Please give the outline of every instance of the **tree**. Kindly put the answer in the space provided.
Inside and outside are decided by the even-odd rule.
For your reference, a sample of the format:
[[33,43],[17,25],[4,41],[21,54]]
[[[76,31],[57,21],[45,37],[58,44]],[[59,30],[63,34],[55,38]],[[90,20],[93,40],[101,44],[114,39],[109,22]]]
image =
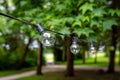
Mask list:
[[70,44],[71,46],[72,36],[65,36],[66,46],[67,60],[67,65],[66,76],[74,76],[74,72],[73,65],[74,64],[73,62],[74,58],[73,60],[74,56],[72,52],[71,54],[70,47],[69,48]]
[[26,46],[25,47],[24,51],[20,60],[19,61],[19,65],[18,63],[17,69],[22,69],[23,68],[23,64],[25,60],[27,54],[29,50],[29,47],[33,40],[31,39],[33,38],[30,38]]
[[37,75],[42,75],[42,70],[43,58],[43,47],[42,43],[38,40],[39,44],[39,50],[37,63]]
[[[115,56],[117,43],[117,38],[118,38],[117,34],[118,34],[117,30],[118,28],[117,27],[119,26],[113,25],[112,26],[112,30],[111,43],[110,56],[109,64],[108,69],[107,73],[108,72],[109,73],[113,73],[115,70]],[[111,8],[114,9],[120,9],[120,2],[119,4],[120,0],[119,2],[116,0],[112,0],[112,3]]]
[[[19,36],[23,36],[22,37],[22,38],[18,40],[21,40],[23,43],[24,41],[26,37],[26,36],[30,38],[28,38],[29,40],[29,41],[25,48],[24,47],[24,45],[20,48],[24,48],[24,49],[21,50],[23,51],[19,51],[16,53],[24,51],[23,52],[23,53],[19,62],[19,64],[17,68],[20,69],[21,69],[27,55],[29,48],[29,46],[33,39],[33,37],[36,33],[36,31],[32,31],[31,29],[33,28],[29,26],[29,27],[26,26],[16,21],[8,19],[8,21],[6,23],[7,27],[8,26],[6,30],[10,31],[12,34],[14,31],[23,32],[23,34],[22,35],[20,34],[18,35],[18,33],[16,38]],[[25,12],[26,9],[30,9],[33,7],[29,6],[27,8],[23,7],[25,6],[24,3],[25,2],[25,4],[29,3],[30,5],[30,2],[28,1],[22,1],[20,2],[21,1],[17,0],[13,3],[12,1],[13,4],[17,2],[19,2],[21,3],[17,3],[17,5],[15,5],[15,10],[13,10],[9,9],[7,4],[9,3],[6,3],[5,8],[6,6],[6,10],[9,10],[4,12],[8,13],[6,14],[11,14],[15,16],[21,16],[21,14],[25,14],[24,10]],[[22,19],[23,18],[27,20],[31,21],[31,18],[28,18],[27,16],[27,19],[25,15],[22,15]],[[8,2],[9,1],[5,0],[4,2]],[[12,26],[16,25],[15,26],[17,27],[10,27]],[[32,11],[33,13],[36,11]],[[16,35],[15,33],[13,36]],[[9,11],[9,13],[7,12]],[[20,11],[20,15],[19,13]],[[19,8],[20,7],[22,8]],[[31,31],[33,32],[30,32]]]

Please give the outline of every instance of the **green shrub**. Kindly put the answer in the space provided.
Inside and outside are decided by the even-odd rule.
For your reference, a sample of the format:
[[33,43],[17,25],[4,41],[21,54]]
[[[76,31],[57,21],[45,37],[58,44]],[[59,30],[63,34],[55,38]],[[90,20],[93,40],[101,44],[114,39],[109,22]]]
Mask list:
[[[16,68],[18,65],[19,61],[21,57],[22,52],[19,52],[19,50],[14,50],[16,51],[9,52],[9,50],[7,51],[3,50],[2,52],[0,49],[0,54],[1,52],[0,57],[0,70],[7,70],[16,69]],[[32,50],[28,52],[27,55],[27,56],[24,62],[23,67],[29,67],[36,66],[37,60],[37,54],[35,50]]]

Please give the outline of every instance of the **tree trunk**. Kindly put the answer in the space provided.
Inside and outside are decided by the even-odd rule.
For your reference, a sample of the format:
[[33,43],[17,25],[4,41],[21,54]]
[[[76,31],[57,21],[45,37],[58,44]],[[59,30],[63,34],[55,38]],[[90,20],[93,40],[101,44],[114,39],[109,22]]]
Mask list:
[[21,58],[17,67],[18,71],[20,69],[22,69],[23,64],[27,55],[28,49],[29,51],[29,46],[32,41],[32,38],[30,38],[27,45],[26,46],[23,53]]
[[95,56],[94,63],[97,64],[97,51],[94,52]]
[[67,54],[66,56],[66,48],[67,50],[66,45],[65,43],[63,47],[62,59],[63,62],[66,61]]
[[85,50],[83,50],[83,64],[85,64]]
[[73,60],[74,56],[72,52],[71,54],[70,47],[72,41],[70,36],[65,36],[66,46],[67,50],[66,48],[67,58],[67,67],[66,76],[74,76],[74,71],[73,64]]
[[[117,42],[117,26],[114,26],[113,24],[112,29],[112,36],[111,43],[110,56],[109,64],[107,72],[109,73],[113,73],[115,70],[115,55]],[[112,4],[111,7],[112,9],[116,9],[119,8],[120,10],[120,1],[118,0],[112,0]]]
[[63,50],[62,56],[62,60],[64,63],[65,59],[65,54]]
[[120,44],[119,46],[119,66],[120,64]]
[[35,74],[40,75],[42,75],[42,62],[43,58],[42,60],[43,56],[43,46],[39,40],[39,52],[37,62],[37,73]]
[[112,26],[112,33],[111,46],[110,53],[109,64],[107,72],[109,73],[113,73],[115,70],[115,55],[116,47],[117,41],[116,43],[117,37],[116,35],[117,29],[116,30],[117,26]]

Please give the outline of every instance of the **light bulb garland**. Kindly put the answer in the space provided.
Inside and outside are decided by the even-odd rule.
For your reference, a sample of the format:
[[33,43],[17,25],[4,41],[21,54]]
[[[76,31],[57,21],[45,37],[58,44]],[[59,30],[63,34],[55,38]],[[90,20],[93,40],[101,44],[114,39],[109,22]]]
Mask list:
[[[30,26],[36,27],[36,28],[40,34],[41,36],[41,43],[45,46],[49,47],[54,45],[55,41],[55,37],[53,35],[52,36],[50,32],[65,36],[66,35],[55,31],[53,31],[49,29],[44,28],[42,25],[38,24],[33,24],[27,21],[23,20],[20,19],[10,15],[6,14],[0,12],[0,15],[5,16],[18,21],[28,25],[32,25]],[[74,36],[72,39],[72,45],[70,47],[71,52],[74,54],[78,53],[80,49],[78,48],[80,48],[78,44],[77,45],[78,39],[78,38]]]

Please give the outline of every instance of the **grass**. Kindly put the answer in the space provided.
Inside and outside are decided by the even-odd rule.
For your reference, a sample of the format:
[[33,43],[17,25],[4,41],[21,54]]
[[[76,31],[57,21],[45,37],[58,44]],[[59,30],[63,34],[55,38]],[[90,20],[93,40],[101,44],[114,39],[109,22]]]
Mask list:
[[[82,65],[95,66],[108,66],[109,60],[109,58],[105,56],[97,56],[97,62],[95,64],[95,57],[93,56],[94,57],[86,58],[85,63],[84,65],[82,59],[74,60],[74,65]],[[119,62],[119,56],[118,58],[119,54],[116,54],[115,63],[116,66],[120,66],[118,62]],[[57,62],[58,64],[62,64],[66,65],[68,63],[66,62]]]
[[26,68],[19,70],[6,70],[0,71],[0,77],[3,76],[5,76],[15,74],[27,71],[34,70],[35,68],[36,67],[32,67],[30,68]]
[[[74,60],[74,65],[83,65],[96,66],[108,66],[108,58],[106,57],[98,57],[97,59],[97,63],[94,62],[94,58],[88,58],[85,60],[85,64],[82,63],[84,62],[80,59],[81,60]],[[68,63],[66,62],[57,62],[58,64],[62,64],[66,65]],[[117,65],[117,62],[116,63]]]
[[[88,58],[87,57],[85,65],[84,63],[83,65],[82,60],[74,60],[74,64],[77,65],[82,65],[95,66],[108,66],[108,57],[100,56],[98,56],[97,58],[97,62],[95,65],[94,61],[94,57]],[[21,70],[12,70],[0,71],[0,76],[3,76],[10,75],[23,72],[28,71],[35,69],[35,67],[33,68],[34,67],[30,68],[26,68]],[[66,65],[68,63],[66,62],[57,62],[58,64],[62,64]],[[118,67],[118,56],[117,54],[116,60],[116,64]],[[45,77],[44,76],[44,74],[42,77],[38,76],[41,78]],[[41,79],[44,80],[50,80],[48,79]],[[32,76],[35,77],[39,77],[37,76]],[[53,79],[51,80],[55,80],[57,79]],[[49,73],[45,73],[48,74],[49,76]],[[30,80],[32,79],[27,79]],[[50,74],[52,74],[51,72]],[[53,72],[53,74],[54,74],[54,73]],[[58,78],[58,80],[59,80],[59,79]],[[61,80],[62,80],[62,79],[61,78]],[[69,79],[68,78],[68,80],[69,80]]]
[[110,74],[108,74],[103,72],[102,74],[102,72],[100,73],[99,71],[95,70],[77,70],[76,69],[75,74],[73,77],[69,77],[65,76],[65,72],[60,71],[62,72],[49,72],[45,73],[42,75],[35,75],[21,78],[17,79],[14,80],[120,80],[120,75],[119,77],[120,73],[116,72],[118,73]]

